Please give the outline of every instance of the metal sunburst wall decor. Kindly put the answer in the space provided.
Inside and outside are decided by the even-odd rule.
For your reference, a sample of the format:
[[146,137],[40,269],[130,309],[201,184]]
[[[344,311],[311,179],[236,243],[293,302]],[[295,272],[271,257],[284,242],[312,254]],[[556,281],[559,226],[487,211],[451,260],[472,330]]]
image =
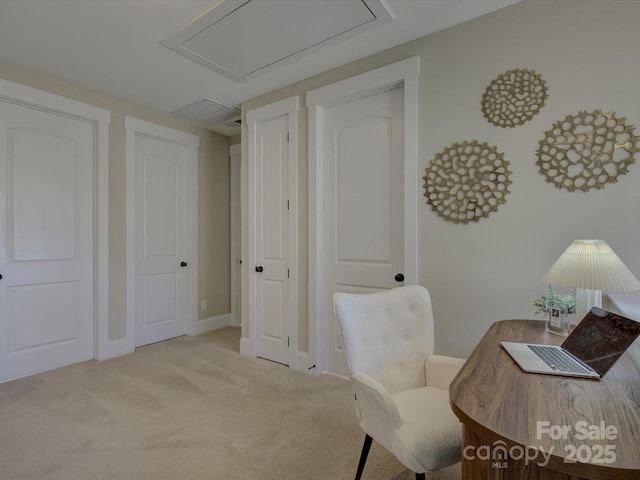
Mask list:
[[546,177],[546,181],[553,184],[560,189],[564,188],[571,192],[578,190],[603,189],[607,183],[615,183],[620,175],[628,174],[628,167],[635,162],[635,156],[640,150],[640,138],[634,134],[634,126],[626,124],[626,118],[617,118],[614,112],[603,113],[600,109],[591,112],[581,111],[575,115],[568,115],[564,120],[556,122],[551,129],[545,133],[545,138],[539,142],[539,148],[536,152],[538,158],[536,162],[540,173]]
[[474,140],[469,142],[456,143],[435,156],[426,170],[425,183],[425,196],[432,209],[441,217],[448,221],[459,223],[477,222],[483,217],[487,217],[493,212],[497,211],[499,205],[505,203],[511,181],[510,162],[504,159],[504,154],[497,151],[496,147]]
[[538,114],[548,98],[546,81],[536,71],[525,69],[513,69],[499,76],[487,87],[482,100],[482,110],[485,117],[493,125],[505,128],[522,125]]

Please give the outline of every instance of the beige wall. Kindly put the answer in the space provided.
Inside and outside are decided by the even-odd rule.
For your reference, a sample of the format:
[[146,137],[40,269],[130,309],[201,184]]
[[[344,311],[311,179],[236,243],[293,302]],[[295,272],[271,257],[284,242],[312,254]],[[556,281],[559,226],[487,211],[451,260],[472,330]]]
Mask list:
[[109,110],[111,114],[111,123],[109,129],[109,318],[109,340],[126,337],[126,287],[125,264],[126,247],[125,216],[125,166],[126,158],[124,116],[130,116],[200,136],[200,142],[198,163],[199,242],[199,299],[208,299],[208,309],[199,313],[200,319],[226,314],[230,312],[230,300],[229,179],[228,138],[198,127],[178,117],[153,111],[116,99],[13,65],[0,62],[0,77],[18,83],[80,101]]
[[[496,146],[511,163],[513,185],[506,204],[488,218],[469,225],[448,223],[436,215],[421,196],[419,212],[419,281],[431,291],[436,322],[437,352],[467,356],[493,321],[509,318],[533,318],[532,301],[544,290],[542,276],[574,238],[600,238],[607,241],[636,276],[640,276],[640,165],[631,165],[629,173],[600,191],[570,193],[556,188],[537,172],[535,151],[544,134],[557,121],[583,110],[613,111],[640,129],[640,96],[638,92],[640,65],[638,61],[640,2],[630,0],[526,0],[520,3],[244,103],[242,112],[297,94],[304,106],[304,92],[417,54],[420,58],[418,147],[419,185],[429,162],[441,151],[455,142],[478,140]],[[543,76],[549,86],[549,99],[539,115],[525,125],[510,129],[496,128],[484,119],[480,106],[485,88],[499,75],[513,68],[532,68]],[[299,163],[298,170],[300,273],[299,348],[308,351],[307,289],[307,165],[306,108],[299,112]],[[243,334],[247,333],[246,301],[243,305]],[[246,291],[246,265],[242,291]],[[248,154],[243,144],[243,159]]]

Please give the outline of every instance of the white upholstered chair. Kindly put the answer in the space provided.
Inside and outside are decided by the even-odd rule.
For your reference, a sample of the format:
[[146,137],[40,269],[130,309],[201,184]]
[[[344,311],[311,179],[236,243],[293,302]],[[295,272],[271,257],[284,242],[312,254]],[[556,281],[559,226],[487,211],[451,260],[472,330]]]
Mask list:
[[416,473],[416,479],[425,479],[425,472],[440,469],[461,461],[461,425],[449,407],[449,384],[464,362],[463,359],[434,355],[434,329],[431,302],[428,291],[420,286],[407,286],[370,294],[335,293],[334,308],[351,376],[359,424],[366,436],[355,480],[361,477],[372,440],[380,444],[395,456],[402,464]]

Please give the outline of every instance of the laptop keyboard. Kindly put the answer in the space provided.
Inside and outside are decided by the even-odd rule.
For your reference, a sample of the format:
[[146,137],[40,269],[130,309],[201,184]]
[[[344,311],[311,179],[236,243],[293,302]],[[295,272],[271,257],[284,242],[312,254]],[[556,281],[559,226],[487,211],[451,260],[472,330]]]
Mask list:
[[552,369],[562,371],[576,373],[591,373],[592,371],[586,368],[561,350],[557,348],[534,345],[527,345],[530,350],[531,350]]

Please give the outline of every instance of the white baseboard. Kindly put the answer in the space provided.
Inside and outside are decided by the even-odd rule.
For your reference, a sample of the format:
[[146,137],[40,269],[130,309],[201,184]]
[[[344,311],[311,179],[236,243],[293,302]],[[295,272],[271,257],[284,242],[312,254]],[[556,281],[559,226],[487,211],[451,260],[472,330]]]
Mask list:
[[98,354],[95,360],[101,361],[129,354],[134,353],[135,349],[131,345],[127,338],[125,338],[109,341],[99,349]]
[[321,373],[328,375],[329,375],[349,381],[351,379],[347,376],[342,375],[335,373],[326,371]]
[[196,335],[197,335],[215,330],[226,327],[231,325],[231,314],[224,314],[221,315],[204,319],[198,320]]
[[311,374],[315,374],[315,369],[310,357],[309,353],[300,351],[297,351],[295,357],[295,364],[290,366],[290,368]]
[[[101,361],[129,354],[135,352],[135,347],[133,347],[127,338],[124,338],[106,342],[99,350],[96,360]],[[225,314],[219,316],[198,320],[196,335],[204,333],[229,326],[231,325],[231,318],[230,314]]]
[[232,312],[228,315],[230,315],[230,326],[241,326],[240,318],[239,317],[236,313]]
[[245,337],[241,337],[240,342],[240,354],[252,357],[256,357],[255,343],[250,341],[249,339]]

